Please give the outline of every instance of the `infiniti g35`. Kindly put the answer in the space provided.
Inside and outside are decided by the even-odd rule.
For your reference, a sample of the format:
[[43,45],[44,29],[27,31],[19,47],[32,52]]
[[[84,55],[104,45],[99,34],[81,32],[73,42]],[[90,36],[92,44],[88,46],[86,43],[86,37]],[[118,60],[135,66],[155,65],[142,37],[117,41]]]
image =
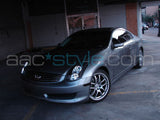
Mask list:
[[38,66],[30,65],[27,61],[22,69],[21,75],[23,80],[24,90],[29,94],[35,97],[49,101],[63,103],[73,103],[83,101],[90,101],[97,102],[103,100],[108,94],[110,90],[112,83],[118,79],[128,71],[134,67],[139,68],[143,66],[143,50],[142,43],[141,39],[134,35],[130,32],[122,28],[99,28],[95,29],[91,29],[79,31],[71,35],[58,45],[58,47],[42,55],[44,55],[46,59],[40,59],[35,60],[35,63],[44,62],[43,66]]

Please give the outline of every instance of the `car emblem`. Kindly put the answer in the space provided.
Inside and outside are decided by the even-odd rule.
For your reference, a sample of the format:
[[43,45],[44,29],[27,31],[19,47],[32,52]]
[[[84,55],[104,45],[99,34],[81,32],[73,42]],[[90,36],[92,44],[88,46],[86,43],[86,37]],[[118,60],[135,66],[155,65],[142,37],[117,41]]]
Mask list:
[[35,77],[34,75],[35,79],[41,79],[43,77],[39,75],[35,75]]

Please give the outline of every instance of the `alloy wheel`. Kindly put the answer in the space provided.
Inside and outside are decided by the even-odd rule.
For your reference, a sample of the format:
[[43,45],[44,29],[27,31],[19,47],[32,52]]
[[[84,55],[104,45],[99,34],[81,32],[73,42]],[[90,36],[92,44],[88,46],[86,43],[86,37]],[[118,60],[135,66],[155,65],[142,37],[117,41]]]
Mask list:
[[91,100],[95,101],[99,101],[106,97],[106,96],[109,91],[109,85],[110,85],[108,76],[103,73],[95,73],[93,77],[92,78],[90,88],[90,96],[89,96]]

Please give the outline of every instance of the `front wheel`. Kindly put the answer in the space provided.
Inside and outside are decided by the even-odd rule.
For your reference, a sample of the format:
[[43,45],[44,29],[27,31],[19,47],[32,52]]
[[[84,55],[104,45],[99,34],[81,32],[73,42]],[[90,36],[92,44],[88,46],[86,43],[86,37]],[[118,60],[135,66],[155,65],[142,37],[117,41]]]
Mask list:
[[110,80],[108,75],[105,71],[101,70],[96,71],[93,75],[93,76],[91,80],[90,86],[89,97],[92,102],[98,102],[102,100],[108,95],[110,88]]

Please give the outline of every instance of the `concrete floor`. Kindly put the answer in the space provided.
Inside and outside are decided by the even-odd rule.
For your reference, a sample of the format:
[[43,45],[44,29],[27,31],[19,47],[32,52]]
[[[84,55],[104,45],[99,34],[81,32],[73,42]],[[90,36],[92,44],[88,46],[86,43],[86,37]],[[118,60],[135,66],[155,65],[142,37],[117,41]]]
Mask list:
[[154,59],[153,64],[150,59],[147,59],[145,63],[146,63],[144,67],[138,70],[133,69],[129,72],[123,77],[115,83],[113,85],[109,95],[104,101],[97,103],[89,103],[67,104],[60,104],[52,103],[35,99],[24,95],[22,89],[21,85],[21,81],[19,77],[20,69],[19,67],[7,67],[3,64],[0,65],[0,120],[159,120],[160,118],[160,48],[160,38],[152,36],[145,35],[143,37],[144,43],[144,47],[145,55],[152,55]]

